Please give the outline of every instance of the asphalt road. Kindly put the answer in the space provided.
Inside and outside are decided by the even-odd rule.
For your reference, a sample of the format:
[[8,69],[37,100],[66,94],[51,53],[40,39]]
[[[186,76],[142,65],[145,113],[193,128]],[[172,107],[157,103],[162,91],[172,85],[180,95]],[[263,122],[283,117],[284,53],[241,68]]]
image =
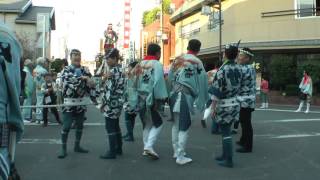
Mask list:
[[[107,143],[103,117],[96,109],[90,107],[87,115],[88,119],[84,131],[82,145],[90,150],[90,154],[77,154],[73,152],[74,132],[70,132],[68,150],[69,156],[63,160],[57,159],[57,155],[60,149],[60,126],[53,124],[46,128],[36,125],[26,125],[26,131],[23,139],[17,148],[16,164],[23,180],[145,180],[149,179],[156,180],[175,180],[179,179],[188,180],[205,180],[210,179],[225,180],[320,180],[320,111],[308,114],[289,112],[294,109],[290,107],[272,107],[273,111],[256,111],[253,118],[254,126],[254,149],[252,154],[241,154],[235,153],[234,157],[235,167],[231,169],[221,167],[216,164],[213,158],[221,152],[221,137],[217,135],[211,135],[208,129],[202,129],[199,120],[200,116],[196,115],[193,123],[187,148],[187,153],[194,160],[191,164],[184,166],[177,166],[172,157],[171,134],[171,122],[165,122],[165,126],[155,148],[160,156],[160,160],[154,161],[142,157],[142,130],[141,123],[137,121],[135,132],[136,141],[132,143],[124,143],[124,155],[116,160],[100,160],[98,156],[106,151]],[[236,134],[232,140],[236,141],[240,136]],[[124,123],[122,118],[122,131],[125,132]]]

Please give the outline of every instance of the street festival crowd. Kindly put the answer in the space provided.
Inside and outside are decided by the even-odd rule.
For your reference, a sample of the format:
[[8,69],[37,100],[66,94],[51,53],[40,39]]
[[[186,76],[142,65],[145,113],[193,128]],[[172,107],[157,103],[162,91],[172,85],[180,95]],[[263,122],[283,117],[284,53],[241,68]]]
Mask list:
[[[241,138],[236,143],[239,147],[235,150],[240,153],[251,153],[253,146],[253,132],[251,117],[256,105],[256,75],[255,68],[252,64],[254,55],[251,49],[246,47],[239,49],[240,41],[236,44],[226,45],[222,65],[206,73],[202,62],[197,56],[201,47],[201,41],[194,39],[189,41],[186,53],[179,56],[172,62],[169,72],[164,72],[163,67],[159,60],[161,56],[161,47],[157,44],[148,44],[147,55],[141,62],[133,61],[126,67],[122,67],[120,63],[121,58],[119,50],[114,47],[117,38],[111,27],[105,33],[106,38],[105,53],[103,63],[94,77],[100,77],[97,83],[87,67],[81,66],[81,52],[74,48],[70,54],[71,64],[65,61],[62,71],[56,75],[49,72],[47,59],[42,57],[37,59],[35,69],[32,61],[28,59],[22,61],[22,52],[21,47],[13,32],[4,25],[0,23],[0,58],[1,62],[0,75],[0,107],[1,137],[12,134],[16,135],[15,142],[20,140],[23,132],[23,121],[30,122],[43,123],[44,127],[48,125],[48,112],[50,108],[56,120],[62,127],[61,135],[62,147],[58,158],[63,159],[67,157],[67,140],[71,128],[75,129],[75,139],[74,152],[81,153],[88,153],[89,151],[80,145],[84,123],[87,118],[95,118],[85,116],[86,110],[85,98],[90,97],[92,104],[99,108],[105,119],[106,135],[110,149],[99,158],[106,159],[113,159],[123,154],[122,147],[122,141],[134,141],[133,132],[136,118],[140,116],[143,126],[143,148],[142,155],[156,160],[160,158],[155,150],[154,146],[161,132],[163,124],[165,105],[169,105],[170,111],[170,120],[172,124],[172,139],[173,155],[177,164],[182,165],[193,162],[186,150],[186,146],[192,122],[192,115],[196,112],[203,112],[201,124],[206,129],[208,119],[211,124],[211,133],[222,135],[222,154],[215,158],[218,164],[225,167],[233,168],[233,147],[232,134],[237,132],[239,124],[241,125]],[[14,152],[10,151],[9,142],[0,141],[0,157],[1,177],[6,178],[12,173],[14,162],[9,157],[14,156]],[[312,80],[305,70],[300,86],[301,93],[300,97],[301,101],[297,112],[301,111],[304,104],[308,105],[305,113],[309,112],[312,89]],[[268,101],[269,83],[266,78],[262,76],[261,87],[261,108],[268,108]],[[123,112],[127,132],[123,137],[119,126],[120,116]],[[36,108],[35,119],[33,115],[34,98],[36,102]],[[115,41],[106,41],[110,38],[114,38]],[[61,105],[62,116],[59,115]]]

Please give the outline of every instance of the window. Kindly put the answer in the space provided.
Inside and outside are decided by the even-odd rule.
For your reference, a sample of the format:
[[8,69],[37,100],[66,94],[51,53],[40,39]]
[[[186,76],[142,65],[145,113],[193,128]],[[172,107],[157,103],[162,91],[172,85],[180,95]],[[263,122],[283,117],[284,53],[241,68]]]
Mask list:
[[200,23],[198,19],[197,21],[195,21],[191,23],[181,27],[181,37],[187,38],[188,37],[195,35],[200,32]]
[[[214,31],[218,30],[219,28],[220,23],[219,22],[219,12],[215,12],[209,16],[208,25],[208,29]],[[222,20],[221,19],[222,23],[221,21],[222,26],[224,24],[223,15],[221,18]]]
[[319,16],[320,14],[320,0],[296,0],[297,17],[306,17]]

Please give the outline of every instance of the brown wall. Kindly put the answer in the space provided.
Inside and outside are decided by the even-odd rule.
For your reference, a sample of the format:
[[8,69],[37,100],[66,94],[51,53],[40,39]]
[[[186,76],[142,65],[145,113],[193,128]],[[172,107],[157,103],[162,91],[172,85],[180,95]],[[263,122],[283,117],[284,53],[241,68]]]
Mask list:
[[[169,22],[170,17],[169,15],[165,15],[164,18],[164,33],[166,33],[168,38],[168,41],[165,41],[164,44],[163,50],[164,56],[163,60],[164,60],[163,64],[165,68],[166,67],[169,66],[171,57],[174,57],[175,49],[175,31],[174,26],[170,24],[170,20]],[[141,36],[146,38],[145,42],[142,42],[141,44],[142,52],[144,47],[145,46],[150,43],[160,43],[157,38],[157,33],[160,29],[160,21],[158,20],[153,23],[143,28],[142,33],[141,31]],[[147,36],[142,35],[144,34],[147,34]],[[141,40],[143,39],[142,37]]]

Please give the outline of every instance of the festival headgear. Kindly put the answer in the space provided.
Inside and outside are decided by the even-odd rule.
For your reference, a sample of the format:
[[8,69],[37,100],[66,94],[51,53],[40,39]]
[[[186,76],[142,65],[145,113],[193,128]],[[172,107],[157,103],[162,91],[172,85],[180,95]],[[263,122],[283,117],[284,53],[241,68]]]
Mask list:
[[108,60],[110,56],[114,53],[115,49],[116,48],[114,48],[110,49],[107,53],[106,52],[105,59]]
[[239,40],[237,44],[227,44],[225,47],[225,54],[231,55],[232,56],[236,56],[234,57],[229,60],[233,60],[238,54],[239,50],[238,50],[241,40]]
[[238,50],[241,40],[239,40],[237,44],[228,44],[225,46],[225,50],[228,51],[238,51]]
[[240,53],[248,56],[252,58],[253,56],[254,58],[254,55],[249,48],[244,48],[240,50]]

